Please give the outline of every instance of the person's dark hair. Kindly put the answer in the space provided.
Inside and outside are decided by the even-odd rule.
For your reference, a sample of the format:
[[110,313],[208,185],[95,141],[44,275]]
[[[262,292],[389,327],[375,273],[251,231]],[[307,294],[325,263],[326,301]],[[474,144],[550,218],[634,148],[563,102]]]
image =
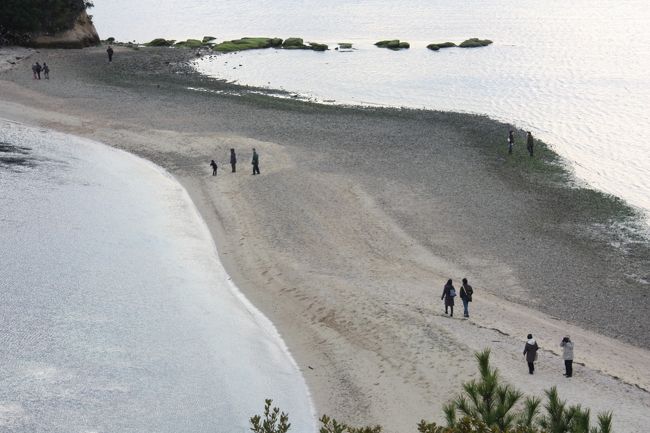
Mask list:
[[467,284],[468,280],[467,282],[467,278],[463,278],[462,281],[462,283]]
[[230,151],[233,152],[236,150],[233,148],[231,148]]
[[527,338],[530,339],[534,338],[533,337],[532,334],[528,334]]
[[450,279],[447,281],[447,285],[451,285],[452,283],[452,279]]

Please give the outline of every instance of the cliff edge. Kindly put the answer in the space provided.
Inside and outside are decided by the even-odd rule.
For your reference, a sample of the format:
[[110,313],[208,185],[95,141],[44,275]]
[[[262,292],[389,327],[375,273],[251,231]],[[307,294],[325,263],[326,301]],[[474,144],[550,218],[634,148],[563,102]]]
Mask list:
[[99,44],[100,40],[94,25],[91,20],[86,11],[82,11],[77,18],[72,28],[67,30],[50,34],[46,33],[33,35],[28,44],[33,47],[48,48],[82,48]]

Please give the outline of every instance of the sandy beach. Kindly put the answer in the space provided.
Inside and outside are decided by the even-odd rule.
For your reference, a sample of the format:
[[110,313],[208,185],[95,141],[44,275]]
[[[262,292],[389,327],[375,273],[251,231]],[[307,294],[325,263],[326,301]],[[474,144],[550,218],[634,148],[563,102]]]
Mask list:
[[[117,48],[113,64],[107,64],[103,47],[81,50],[42,50],[0,71],[0,117],[91,138],[149,159],[174,175],[185,187],[210,228],[227,271],[248,298],[277,326],[307,380],[318,411],[355,425],[380,424],[390,433],[413,431],[420,418],[442,420],[441,406],[459,391],[461,383],[477,375],[473,353],[488,347],[504,379],[528,394],[543,395],[543,390],[557,384],[561,397],[597,411],[613,410],[615,432],[644,432],[650,419],[650,323],[647,319],[650,263],[649,244],[607,226],[616,202],[569,187],[520,155],[511,161],[491,146],[505,141],[506,126],[486,118],[464,114],[388,109],[367,109],[326,106],[273,98],[200,76],[186,65],[194,53],[182,50]],[[475,289],[470,320],[463,320],[460,300],[453,319],[446,316],[439,296],[448,277],[457,285],[466,276]],[[525,337],[531,331],[542,348],[537,374],[529,376],[522,354]],[[559,342],[568,333],[576,344],[575,378],[564,379]],[[32,79],[30,64],[45,60],[51,68],[50,81]],[[261,176],[251,176],[250,159],[253,147],[260,153]],[[238,173],[229,173],[229,148],[238,150]],[[211,177],[210,159],[219,162],[219,176]],[[16,53],[0,49],[1,63]]]

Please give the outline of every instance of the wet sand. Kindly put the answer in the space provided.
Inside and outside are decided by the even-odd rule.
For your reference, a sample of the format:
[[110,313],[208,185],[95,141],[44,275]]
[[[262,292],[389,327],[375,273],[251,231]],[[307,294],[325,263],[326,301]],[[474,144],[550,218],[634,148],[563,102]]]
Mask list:
[[[514,158],[506,159],[504,141],[506,126],[485,118],[455,113],[320,106],[256,94],[194,74],[185,64],[190,55],[184,50],[117,50],[113,64],[108,64],[102,48],[78,51],[42,50],[0,76],[0,116],[89,137],[143,156],[167,169],[185,186],[210,227],[227,270],[248,298],[276,324],[305,375],[319,411],[355,424],[380,423],[390,432],[413,431],[420,418],[441,419],[440,407],[460,389],[459,384],[475,375],[473,352],[489,346],[504,378],[527,392],[536,394],[556,383],[563,397],[597,411],[614,409],[616,432],[641,432],[650,419],[650,377],[650,325],[647,319],[650,260],[648,244],[608,225],[609,218],[628,214],[620,205],[597,194],[571,189],[552,168],[529,161],[520,146]],[[475,290],[470,320],[463,320],[460,304],[453,319],[446,317],[439,297],[445,280],[468,277]],[[576,344],[576,373],[571,382],[563,378],[559,342],[568,332]],[[534,333],[542,349],[537,375],[529,377],[521,352],[526,333]],[[49,82],[31,80],[30,61],[45,60],[51,69]],[[260,154],[262,176],[251,176],[250,155],[254,146]],[[228,156],[231,146],[239,151],[238,173],[229,173]],[[213,158],[220,164],[218,177],[212,177],[208,163]]]

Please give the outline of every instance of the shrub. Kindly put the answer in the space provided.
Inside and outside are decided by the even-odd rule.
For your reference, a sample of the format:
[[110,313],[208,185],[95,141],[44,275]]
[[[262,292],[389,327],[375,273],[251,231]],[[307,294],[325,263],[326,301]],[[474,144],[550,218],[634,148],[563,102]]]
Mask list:
[[486,46],[493,43],[491,40],[486,39],[482,40],[477,38],[471,38],[462,42],[459,46],[459,47],[464,48],[470,48],[481,47]]
[[291,425],[288,421],[288,415],[282,411],[281,413],[279,408],[275,407],[271,409],[272,399],[265,399],[264,416],[264,420],[258,414],[250,418],[251,430],[255,433],[287,433]]

